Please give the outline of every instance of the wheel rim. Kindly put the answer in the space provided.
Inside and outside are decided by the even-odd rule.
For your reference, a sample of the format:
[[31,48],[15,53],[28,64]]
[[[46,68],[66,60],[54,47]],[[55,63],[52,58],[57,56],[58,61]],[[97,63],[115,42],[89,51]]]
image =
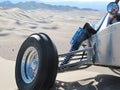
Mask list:
[[33,47],[29,47],[25,52],[22,59],[21,68],[21,72],[22,78],[25,83],[31,83],[35,78],[37,74],[39,66],[39,59],[37,50]]

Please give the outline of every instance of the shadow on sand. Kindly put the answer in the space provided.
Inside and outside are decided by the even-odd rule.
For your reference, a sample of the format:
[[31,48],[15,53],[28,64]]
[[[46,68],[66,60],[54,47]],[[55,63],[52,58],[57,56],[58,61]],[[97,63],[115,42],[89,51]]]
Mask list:
[[56,81],[54,87],[50,90],[120,90],[120,77],[109,75],[105,75],[101,74],[103,75],[99,75],[97,76],[92,78],[88,78],[83,80],[79,80],[74,82],[70,82]]

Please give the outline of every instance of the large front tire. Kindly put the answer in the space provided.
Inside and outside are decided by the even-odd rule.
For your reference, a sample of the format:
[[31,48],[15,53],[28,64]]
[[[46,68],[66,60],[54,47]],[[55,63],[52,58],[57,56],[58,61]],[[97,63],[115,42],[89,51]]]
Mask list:
[[53,85],[56,78],[58,66],[58,56],[56,48],[50,39],[46,34],[41,33],[39,34],[34,34],[27,38],[22,45],[19,51],[16,62],[15,74],[17,86],[18,86],[19,90],[49,90]]

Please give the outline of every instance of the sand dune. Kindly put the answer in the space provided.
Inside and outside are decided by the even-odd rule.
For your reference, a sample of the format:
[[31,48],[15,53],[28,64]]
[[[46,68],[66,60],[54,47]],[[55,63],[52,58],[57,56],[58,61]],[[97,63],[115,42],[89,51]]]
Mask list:
[[[66,12],[62,11],[41,10],[37,10],[25,11],[18,8],[15,8],[11,9],[0,9],[0,56],[11,60],[15,60],[16,58],[16,56],[20,46],[22,43],[30,34],[35,33],[43,32],[49,35],[56,45],[59,53],[65,52],[68,51],[69,47],[70,47],[69,42],[72,36],[76,30],[80,25],[81,27],[83,26],[85,22],[92,22],[94,23],[98,21],[102,15],[101,16],[101,12],[95,11],[90,11],[90,13],[87,12],[89,11],[70,11]],[[4,49],[4,54],[3,52]]]

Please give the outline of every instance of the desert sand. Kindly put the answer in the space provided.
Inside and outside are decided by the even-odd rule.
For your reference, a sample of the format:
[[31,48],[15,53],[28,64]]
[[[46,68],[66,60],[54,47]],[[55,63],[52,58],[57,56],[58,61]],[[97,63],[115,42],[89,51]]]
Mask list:
[[[99,11],[86,11],[88,10],[82,11],[84,10],[78,11],[71,11],[67,12],[59,11],[43,10],[39,10],[25,11],[17,8],[9,9],[2,9],[1,7],[0,12],[0,90],[18,90],[15,81],[15,76],[14,74],[16,57],[20,47],[22,43],[30,34],[35,33],[43,32],[47,34],[48,34],[55,44],[58,50],[58,54],[69,51],[70,45],[69,43],[71,38],[74,33],[78,28],[79,27],[83,27],[83,25],[87,22],[96,23],[103,16],[101,15],[105,12]],[[109,69],[101,67],[97,67],[93,66],[89,68],[88,69],[70,72],[63,73],[59,73],[58,75],[54,86],[51,90],[120,90],[119,81],[120,83],[120,78],[114,75]]]
[[24,40],[31,34],[33,33],[37,33],[42,32],[48,34],[55,44],[57,48],[59,53],[67,52],[69,50],[70,46],[69,42],[75,32],[79,27],[83,27],[83,25],[87,22],[96,23],[102,16],[102,14],[98,11],[89,11],[91,12],[85,11],[70,11],[66,12],[62,11],[58,11],[52,10],[54,11],[48,10],[39,10],[27,11],[16,8],[12,8],[14,9],[0,9],[0,55],[5,58],[8,59],[12,60],[16,60],[16,56],[18,52],[19,48]]

